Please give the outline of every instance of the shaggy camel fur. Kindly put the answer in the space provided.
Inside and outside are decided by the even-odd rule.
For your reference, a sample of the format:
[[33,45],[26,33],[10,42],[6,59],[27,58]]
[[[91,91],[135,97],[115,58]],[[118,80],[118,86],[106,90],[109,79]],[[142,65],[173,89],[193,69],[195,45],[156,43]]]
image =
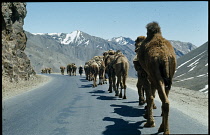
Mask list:
[[147,76],[147,78],[143,80],[143,86],[145,89],[146,94],[147,110],[148,118],[147,116],[147,121],[144,126],[145,127],[154,127],[155,125],[153,115],[153,111],[152,107],[154,102],[153,92],[157,89],[160,98],[162,102],[162,122],[160,126],[158,131],[160,132],[164,132],[164,134],[170,134],[168,121],[169,109],[169,101],[168,97],[169,91],[171,88],[173,75],[174,75],[176,67],[176,56],[173,47],[170,43],[170,42],[163,38],[161,34],[161,30],[160,27],[157,22],[152,22],[148,24],[147,23],[146,29],[147,27],[147,36],[146,38],[140,46],[137,53],[139,63],[144,71],[146,72]]
[[86,80],[89,80],[89,66],[87,61],[84,66],[85,73],[86,77]]
[[119,83],[121,87],[119,97],[122,98],[122,89],[124,89],[124,94],[123,99],[126,99],[126,81],[128,74],[129,67],[129,63],[127,57],[123,55],[121,51],[120,50],[116,51],[115,58],[115,59],[113,63],[113,66],[115,74],[117,77],[117,83],[116,88],[118,91],[119,85]]
[[109,80],[109,86],[108,90],[111,94],[112,92],[112,88],[113,88],[115,92],[115,96],[118,96],[119,94],[118,89],[116,89],[116,83],[115,85],[116,80],[115,73],[113,66],[112,62],[113,63],[115,59],[115,55],[114,55],[116,52],[112,50],[108,50],[110,51],[107,51],[103,53],[105,66],[105,72],[108,76]]
[[96,84],[97,80],[97,76],[99,72],[99,66],[98,65],[95,61],[91,63],[90,66],[90,72],[91,74],[90,75],[93,81],[93,87],[97,87],[97,82]]
[[71,76],[72,74],[72,69],[73,71],[72,66],[72,64],[68,64],[67,67],[67,74]]
[[[141,82],[142,82],[141,79],[146,77],[146,74],[142,69],[138,61],[137,55],[136,55],[133,60],[134,67],[137,72],[138,78],[137,84],[136,85],[138,90],[139,100],[139,105],[141,105],[145,104],[146,100],[145,102],[144,94],[144,91],[143,86]],[[137,52],[141,44],[146,37],[144,36],[139,36],[139,38],[138,36],[136,40],[135,43],[136,41],[135,48],[135,52]]]
[[99,67],[99,84],[97,85],[101,85],[105,83],[106,83],[105,74],[105,64],[103,58],[105,56],[95,56],[94,58]]
[[63,66],[60,67],[61,73],[63,75],[64,75],[65,67]]

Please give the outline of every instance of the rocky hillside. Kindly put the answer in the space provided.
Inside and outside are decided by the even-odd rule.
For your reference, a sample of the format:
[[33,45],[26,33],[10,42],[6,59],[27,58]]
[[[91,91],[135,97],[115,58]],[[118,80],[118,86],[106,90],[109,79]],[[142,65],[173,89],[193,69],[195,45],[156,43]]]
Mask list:
[[135,54],[134,50],[134,46],[127,46],[119,45],[118,43],[106,40],[98,37],[92,36],[86,33],[80,31],[76,31],[69,34],[61,34],[63,33],[57,34],[32,34],[28,32],[26,32],[28,39],[27,45],[26,52],[32,62],[32,64],[36,71],[40,73],[41,68],[47,67],[51,67],[52,68],[54,72],[60,72],[59,66],[65,66],[69,63],[74,63],[78,66],[80,65],[84,65],[86,61],[90,60],[92,57],[102,55],[104,51],[106,51],[110,49],[116,50],[120,50],[126,55],[129,60],[130,64],[130,68],[129,73],[131,76],[135,76],[135,70],[131,70],[134,68],[133,67],[132,61]]
[[177,69],[175,74],[173,86],[182,87],[187,88],[193,90],[198,90],[202,92],[208,93],[208,42],[206,42],[206,43],[192,51],[183,56],[177,60]]
[[[61,66],[65,66],[69,63],[75,62],[77,66],[82,65],[87,61],[93,57],[98,55],[102,55],[103,52],[110,49],[117,50],[121,50],[127,57],[129,61],[130,65],[129,76],[136,77],[136,72],[133,66],[133,62],[132,61],[135,55],[134,48],[134,43],[136,42],[129,38],[121,37],[117,37],[107,40],[103,39],[99,37],[92,36],[84,32],[78,30],[71,33],[32,33],[26,32],[28,39],[26,50],[26,53],[29,57],[36,72],[40,73],[40,70],[45,67],[51,67],[54,72],[60,72],[59,67]],[[182,56],[197,47],[192,44],[178,41],[170,41],[174,47],[178,58]]]
[[23,29],[24,19],[26,15],[27,11],[26,10],[26,4],[21,2],[12,2],[14,3],[8,2],[3,2],[2,5],[2,77],[6,79],[6,78],[10,80],[10,81],[27,80],[32,76],[36,74],[31,65],[30,61],[24,51],[26,47],[27,38],[25,34]]

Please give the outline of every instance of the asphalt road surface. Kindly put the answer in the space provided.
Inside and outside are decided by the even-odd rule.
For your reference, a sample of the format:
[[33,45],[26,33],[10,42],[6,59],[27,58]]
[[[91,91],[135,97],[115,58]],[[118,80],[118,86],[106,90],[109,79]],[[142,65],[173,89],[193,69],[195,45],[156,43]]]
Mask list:
[[[55,74],[47,75],[53,77],[52,81],[41,87],[6,100],[2,100],[2,131],[3,135],[127,135],[150,134],[163,134],[163,132],[157,133],[162,119],[160,115],[161,113],[160,102],[156,101],[157,109],[154,110],[154,117],[156,126],[152,128],[144,128],[145,119],[143,118],[144,110],[144,106],[138,106],[138,96],[137,91],[127,88],[127,99],[122,99],[114,96],[114,93],[108,93],[108,84],[100,85],[96,88],[92,88],[92,82],[87,81],[84,76],[71,76]],[[171,107],[170,109],[169,124],[171,134],[208,134],[208,127],[201,125],[197,121],[182,113],[176,109]]]

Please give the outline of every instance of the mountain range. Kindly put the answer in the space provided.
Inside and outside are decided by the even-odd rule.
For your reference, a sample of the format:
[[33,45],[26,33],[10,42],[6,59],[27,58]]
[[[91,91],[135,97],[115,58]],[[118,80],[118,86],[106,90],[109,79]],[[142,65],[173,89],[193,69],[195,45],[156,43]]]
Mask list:
[[204,44],[188,53],[177,60],[177,64],[176,73],[175,73],[173,86],[175,86],[180,87],[180,86],[193,90],[198,90],[205,93],[208,93],[208,42],[204,43]]
[[[130,38],[126,37],[114,37],[111,39],[105,39],[87,34],[87,33],[78,30],[70,33],[35,33],[25,32],[27,37],[27,43],[25,52],[29,57],[34,68],[37,73],[40,73],[41,69],[45,67],[51,67],[54,72],[60,72],[59,66],[65,66],[69,63],[75,63],[77,66],[82,65],[87,61],[91,59],[92,57],[102,55],[104,51],[106,51],[110,49],[115,50],[121,50],[128,59],[130,64],[129,76],[136,77],[136,72],[133,65],[133,59],[135,55],[134,48],[135,41]],[[169,40],[173,46],[176,53],[177,59],[196,48],[196,46],[188,42],[183,42],[179,41]]]

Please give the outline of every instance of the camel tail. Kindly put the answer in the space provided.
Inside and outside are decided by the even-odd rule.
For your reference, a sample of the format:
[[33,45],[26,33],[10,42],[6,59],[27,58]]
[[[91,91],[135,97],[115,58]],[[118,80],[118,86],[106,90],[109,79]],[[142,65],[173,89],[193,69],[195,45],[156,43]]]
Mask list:
[[172,75],[170,73],[170,66],[171,62],[169,57],[168,60],[169,61],[163,61],[160,66],[160,69],[161,75],[163,79],[165,84],[165,88],[169,90],[171,89],[172,81]]

